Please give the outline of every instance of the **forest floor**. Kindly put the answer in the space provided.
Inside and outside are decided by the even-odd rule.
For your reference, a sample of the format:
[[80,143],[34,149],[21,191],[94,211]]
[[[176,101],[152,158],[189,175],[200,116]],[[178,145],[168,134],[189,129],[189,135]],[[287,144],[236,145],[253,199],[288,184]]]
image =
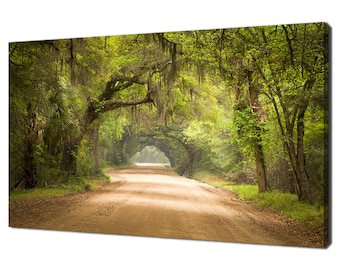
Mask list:
[[310,231],[278,213],[254,205],[238,198],[232,193],[194,180],[178,176],[165,168],[154,166],[137,167],[110,171],[108,173],[114,181],[104,186],[98,190],[59,197],[30,200],[9,204],[10,220],[9,227],[99,233],[184,239],[275,245],[324,248],[324,238]]

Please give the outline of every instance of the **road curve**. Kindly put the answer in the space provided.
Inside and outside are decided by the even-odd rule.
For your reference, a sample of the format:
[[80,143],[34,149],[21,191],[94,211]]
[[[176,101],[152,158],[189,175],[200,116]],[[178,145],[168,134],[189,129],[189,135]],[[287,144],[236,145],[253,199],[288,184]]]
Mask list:
[[75,204],[73,209],[34,226],[34,227],[40,229],[101,233],[110,234],[203,240],[294,246],[301,246],[305,244],[287,227],[287,220],[277,214],[262,210],[235,197],[232,193],[220,190],[200,182],[173,174],[167,170],[159,167],[144,166],[118,170],[109,172],[114,181],[79,203]]

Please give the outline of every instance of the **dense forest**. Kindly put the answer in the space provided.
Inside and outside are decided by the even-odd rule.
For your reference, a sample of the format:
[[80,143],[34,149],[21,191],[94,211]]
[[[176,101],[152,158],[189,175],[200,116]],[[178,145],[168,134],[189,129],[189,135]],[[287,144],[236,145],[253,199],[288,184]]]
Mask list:
[[147,146],[154,146],[165,154],[173,168],[178,174],[193,177],[198,171],[208,171],[232,181],[257,185],[260,192],[269,192],[276,189],[295,194],[302,201],[309,203],[325,201],[328,188],[328,26],[324,23],[301,24],[128,35],[62,39],[25,42],[13,42],[9,44],[10,160],[10,191],[20,188],[29,189],[41,186],[64,183],[73,177],[84,177],[101,173],[102,167],[129,164],[131,158]]

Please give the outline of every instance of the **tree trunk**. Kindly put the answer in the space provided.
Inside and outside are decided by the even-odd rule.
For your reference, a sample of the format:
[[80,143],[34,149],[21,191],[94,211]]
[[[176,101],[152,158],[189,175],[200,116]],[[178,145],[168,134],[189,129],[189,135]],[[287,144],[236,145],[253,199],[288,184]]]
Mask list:
[[[283,153],[284,153],[290,157],[290,153],[288,143],[286,139],[286,132],[283,126],[282,119],[281,115],[278,108],[278,105],[275,99],[274,94],[271,88],[269,89],[269,93],[271,100],[272,104],[273,104],[276,115],[277,121],[280,128],[281,135],[283,148]],[[296,192],[295,187],[295,183],[297,183],[297,179],[296,174],[293,169],[293,173],[291,178],[290,176],[288,179],[289,193],[294,193]],[[284,163],[286,163],[286,166],[288,170],[288,167],[289,163],[284,158]],[[279,94],[280,100],[283,97]],[[284,112],[286,112],[286,111],[283,107]],[[279,92],[280,91],[276,92],[279,93]],[[292,160],[291,157],[290,160]]]
[[95,174],[98,174],[99,172],[99,153],[98,149],[99,137],[99,130],[100,126],[98,122],[95,122],[91,133],[92,147],[92,153],[94,161],[94,166],[93,170]]
[[256,163],[257,185],[258,183],[259,192],[262,192],[267,191],[267,180],[265,168],[265,164],[263,156],[263,149],[261,144],[259,140],[256,139],[254,142],[255,159]]
[[288,141],[287,148],[288,146],[289,155],[293,170],[296,180],[297,184],[296,188],[296,192],[298,196],[299,200],[304,201],[311,203],[312,201],[309,184],[309,181],[308,176],[305,169],[305,165],[303,149],[304,149],[303,144],[303,139],[298,139],[297,148],[297,152],[295,152],[295,149],[292,136],[288,136]]
[[[22,178],[24,181],[24,185],[25,189],[31,189],[35,187],[38,183],[37,178],[37,170],[34,155],[34,149],[36,145],[38,140],[37,135],[37,112],[35,108],[29,103],[26,108],[27,112],[27,124],[25,132],[24,145],[23,150],[24,148],[23,157],[23,166],[22,166],[24,174]],[[19,181],[18,186],[21,181]]]
[[68,173],[70,175],[75,175],[77,171],[77,160],[79,145],[80,139],[78,142],[78,140],[75,142],[65,142],[64,145],[63,154],[60,169]]
[[248,71],[249,95],[249,101],[251,108],[251,112],[256,115],[256,120],[257,124],[256,129],[256,137],[253,144],[255,156],[256,172],[257,176],[257,180],[259,192],[267,191],[268,187],[265,167],[265,163],[263,149],[261,144],[262,138],[262,134],[261,136],[262,131],[261,126],[260,128],[259,123],[263,122],[265,118],[265,115],[261,107],[259,100],[258,94],[258,90],[255,86],[252,80],[252,71]]
[[154,142],[157,147],[158,147],[160,151],[162,151],[169,160],[171,168],[172,167],[176,167],[177,165],[176,155],[175,157],[171,152],[171,150],[168,144],[160,141],[156,142]]
[[128,156],[126,152],[126,144],[128,144],[131,137],[129,134],[130,133],[125,132],[123,135],[121,140],[114,144],[113,148],[114,148],[113,152],[114,152],[112,157],[111,159],[111,163],[115,165],[124,165],[129,164],[129,160]]
[[183,176],[185,173],[187,169],[188,165],[188,159],[183,159],[181,163],[176,169],[177,174],[181,176]]
[[37,184],[37,172],[35,163],[34,158],[34,147],[32,141],[28,138],[26,138],[25,143],[25,150],[23,160],[24,164],[23,169],[24,167],[24,177],[23,175],[24,185],[25,189],[30,189],[34,188]]
[[69,50],[70,56],[69,61],[70,73],[71,85],[73,86],[77,86],[77,76],[75,68],[76,64],[75,57],[74,40],[72,39],[69,40],[70,44]]
[[186,157],[182,158],[181,162],[178,167],[176,171],[180,176],[184,175],[189,178],[193,175],[195,167],[196,162],[200,161],[201,155],[201,150],[196,148],[192,145],[186,144],[180,141],[179,141],[184,147],[185,150],[187,154]]
[[[312,204],[312,198],[310,189],[309,180],[305,167],[304,140],[304,116],[308,106],[308,97],[305,97],[304,100],[300,101],[300,104],[296,106],[292,112],[289,112],[284,101],[279,89],[278,89],[277,93],[280,100],[281,107],[282,107],[285,119],[286,129],[285,134],[286,140],[285,144],[288,150],[289,156],[294,173],[295,178],[297,183],[297,193],[299,200],[305,201]],[[310,90],[315,80],[308,80],[303,87],[304,91]],[[297,137],[296,146],[294,145],[294,141],[293,130],[295,125],[295,121],[297,121],[296,125],[296,129]],[[290,115],[292,116],[290,121]]]
[[300,173],[300,177],[301,177],[300,181],[299,181],[301,185],[301,199],[310,203],[312,202],[312,198],[310,189],[309,180],[305,167],[305,163],[304,142],[304,115],[306,111],[307,107],[307,104],[303,105],[305,106],[300,107],[297,119],[297,166]]
[[193,145],[191,144],[184,144],[186,151],[187,149],[188,156],[188,160],[186,168],[184,172],[184,175],[190,178],[192,177],[195,170],[195,165],[200,161],[201,157],[201,149],[199,149]]

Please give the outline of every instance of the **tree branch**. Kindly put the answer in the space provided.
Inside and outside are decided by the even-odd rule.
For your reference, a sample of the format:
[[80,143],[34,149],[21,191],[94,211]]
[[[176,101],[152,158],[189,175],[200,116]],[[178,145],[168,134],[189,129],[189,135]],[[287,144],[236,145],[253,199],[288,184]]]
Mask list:
[[[152,78],[155,73],[160,73],[164,71],[168,65],[172,64],[171,60],[165,60],[167,61],[158,62],[152,65],[147,69],[143,68],[137,73],[132,77],[120,75],[116,76],[112,76],[110,80],[107,83],[104,91],[98,98],[94,100],[90,97],[88,99],[89,103],[83,119],[84,119],[84,126],[88,125],[98,118],[99,114],[112,110],[119,108],[154,102],[153,95],[155,91],[152,87]],[[147,93],[145,97],[139,99],[133,100],[127,100],[115,99],[113,98],[114,94],[128,88],[134,84],[138,84],[147,85]],[[148,76],[147,81],[140,79],[148,71]]]
[[136,83],[145,84],[145,82],[140,83],[142,82],[139,81],[139,77],[135,76],[136,77],[131,77],[117,76],[119,77],[114,77],[109,80],[106,85],[105,91],[99,96],[98,100],[102,101],[109,100],[113,97],[114,94],[127,88]]
[[293,50],[291,40],[289,37],[288,31],[286,27],[283,24],[282,26],[284,30],[286,39],[288,44],[290,55],[290,59],[291,65],[294,65],[293,58]]
[[106,103],[105,104],[103,108],[103,109],[100,110],[101,113],[119,108],[132,106],[137,105],[139,105],[153,102],[153,100],[150,95],[151,94],[147,94],[145,97],[137,100],[133,100],[123,101],[125,100],[112,99]]

